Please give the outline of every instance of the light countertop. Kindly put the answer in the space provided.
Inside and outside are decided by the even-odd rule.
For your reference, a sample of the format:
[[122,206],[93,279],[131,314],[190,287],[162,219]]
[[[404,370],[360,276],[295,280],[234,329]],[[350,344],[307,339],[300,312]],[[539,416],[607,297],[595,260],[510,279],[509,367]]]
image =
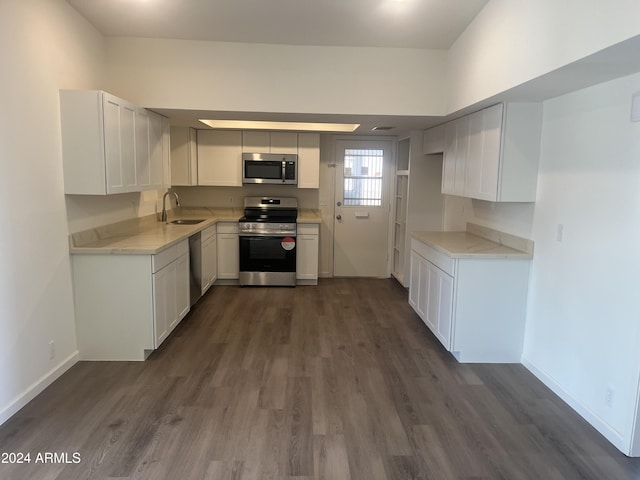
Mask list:
[[[70,254],[155,254],[189,237],[194,234],[220,222],[237,222],[243,215],[243,208],[183,208],[178,211],[170,211],[169,220],[178,218],[185,219],[204,219],[203,222],[193,225],[179,225],[162,223],[158,221],[156,215],[133,219],[80,232],[70,235]],[[321,223],[321,218],[318,212],[314,210],[300,209],[298,216],[297,223]]]
[[529,240],[469,223],[466,231],[457,232],[428,232],[420,231],[411,233],[413,238],[453,258],[500,258],[531,259],[533,255],[533,242]]

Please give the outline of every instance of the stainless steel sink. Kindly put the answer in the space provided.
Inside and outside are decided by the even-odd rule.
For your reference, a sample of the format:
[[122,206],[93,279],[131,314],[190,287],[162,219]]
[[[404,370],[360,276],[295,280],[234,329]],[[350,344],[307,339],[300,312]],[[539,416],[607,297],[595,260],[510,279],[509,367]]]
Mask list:
[[204,219],[177,219],[169,222],[168,221],[169,224],[182,225],[193,225],[198,224],[206,220]]

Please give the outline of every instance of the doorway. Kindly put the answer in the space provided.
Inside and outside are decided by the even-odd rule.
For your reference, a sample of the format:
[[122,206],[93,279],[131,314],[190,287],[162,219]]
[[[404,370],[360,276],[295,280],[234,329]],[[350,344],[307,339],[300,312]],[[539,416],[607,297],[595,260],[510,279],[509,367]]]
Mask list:
[[393,144],[392,140],[366,139],[336,139],[334,153],[335,177],[334,182],[334,221],[333,268],[334,277],[389,277],[388,249],[389,241],[390,185]]

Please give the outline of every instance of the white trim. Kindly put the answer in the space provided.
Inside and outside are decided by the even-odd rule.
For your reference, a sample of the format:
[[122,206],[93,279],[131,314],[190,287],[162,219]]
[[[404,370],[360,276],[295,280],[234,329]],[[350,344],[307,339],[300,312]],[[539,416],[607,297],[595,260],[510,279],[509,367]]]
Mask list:
[[21,394],[0,411],[0,426],[9,419],[49,386],[63,374],[78,362],[80,352],[76,351],[55,367],[33,383]]
[[520,362],[536,377],[549,388],[608,440],[625,455],[630,455],[630,445],[628,440],[613,428],[596,413],[577,399],[569,392],[563,388],[561,384],[552,377],[548,375],[523,355]]

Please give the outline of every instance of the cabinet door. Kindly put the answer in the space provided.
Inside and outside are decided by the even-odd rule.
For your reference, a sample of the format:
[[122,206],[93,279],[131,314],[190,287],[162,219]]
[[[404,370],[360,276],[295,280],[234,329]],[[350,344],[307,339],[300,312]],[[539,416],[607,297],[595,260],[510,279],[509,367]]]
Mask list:
[[497,201],[500,159],[500,149],[503,105],[500,104],[469,115],[469,151],[467,159],[467,167],[465,183],[465,196],[484,200]]
[[121,106],[117,99],[105,94],[103,98],[103,120],[105,151],[106,171],[107,193],[120,193],[126,191],[123,178],[122,164],[123,158],[123,153],[121,147],[121,136],[122,132],[121,123]]
[[298,154],[298,134],[290,132],[270,132],[270,153],[283,154]]
[[320,135],[315,133],[300,133],[298,136],[298,188],[319,188],[319,175],[320,153]]
[[424,131],[423,136],[423,154],[435,154],[444,152],[445,144],[445,125],[440,125]]
[[136,138],[135,123],[136,107],[130,104],[124,103],[121,112],[121,137],[122,167],[123,181],[126,191],[131,192],[138,191],[136,165],[136,155],[135,148]]
[[302,280],[317,280],[318,276],[318,255],[319,235],[305,235],[298,235],[296,239],[296,246],[297,250],[296,255],[296,278]]
[[198,185],[225,186],[242,186],[242,131],[237,131],[200,130],[198,134],[197,148],[198,164]]
[[226,233],[219,233],[217,236],[217,247],[218,279],[239,279],[239,239],[238,234]]
[[137,108],[135,119],[136,143],[136,169],[138,186],[142,190],[150,188],[151,183],[150,160],[149,123],[149,114],[144,108]]
[[149,118],[149,167],[150,189],[159,189],[165,186],[164,179],[164,130],[163,117],[153,112],[148,112]]
[[434,334],[447,350],[452,349],[450,344],[452,319],[451,319],[453,292],[453,278],[448,275],[434,265],[427,261],[425,265],[427,271],[426,275],[427,279],[426,319],[425,321]]
[[171,147],[171,157],[170,161],[171,167],[171,185],[180,186],[186,186],[197,185],[197,134],[195,129],[187,127],[170,127]]
[[169,334],[171,324],[177,316],[176,279],[176,263],[175,261],[153,274],[153,292],[154,314],[154,328],[155,348],[159,347]]
[[114,96],[104,93],[103,98],[103,115],[105,138],[105,156],[107,176],[107,193],[116,193],[137,191],[136,154],[136,136],[135,125],[136,107]]
[[266,153],[270,152],[270,133],[265,131],[242,131],[242,146],[243,152],[250,153]]
[[189,258],[189,254],[187,253],[180,256],[175,262],[176,267],[175,290],[176,300],[177,304],[175,317],[169,326],[170,332],[179,323],[190,310],[190,297]]
[[469,137],[469,121],[468,117],[463,117],[447,124],[445,130],[446,139],[444,157],[443,170],[442,193],[461,196],[464,195],[466,162],[468,153]]
[[445,131],[445,146],[443,158],[443,163],[442,184],[441,191],[445,194],[454,194],[455,190],[456,157],[456,122],[454,121],[446,124]]

